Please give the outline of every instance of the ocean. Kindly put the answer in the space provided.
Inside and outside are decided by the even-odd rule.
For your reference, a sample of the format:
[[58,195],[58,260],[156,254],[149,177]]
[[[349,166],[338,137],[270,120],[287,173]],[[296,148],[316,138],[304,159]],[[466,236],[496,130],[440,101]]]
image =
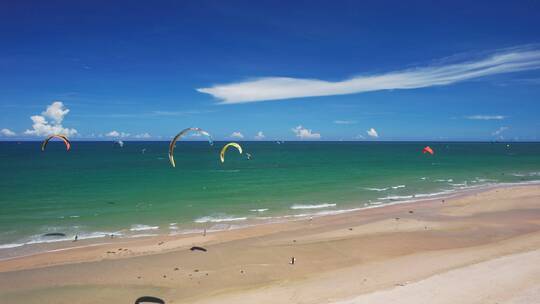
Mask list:
[[[69,153],[61,142],[50,142],[45,152],[40,151],[40,142],[0,142],[0,250],[38,243],[66,240],[78,235],[79,239],[108,237],[111,233],[118,237],[134,237],[158,234],[174,234],[238,228],[244,225],[339,213],[360,208],[454,194],[461,191],[504,183],[527,183],[540,181],[540,143],[408,142],[241,142],[245,153],[241,155],[234,149],[230,149],[223,164],[219,161],[219,150],[226,142],[215,142],[213,147],[206,142],[178,142],[175,153],[176,169],[168,161],[168,142],[127,142],[121,147],[111,142],[73,142]],[[434,156],[422,154],[422,148],[428,144],[436,151]],[[43,236],[48,233],[62,233],[66,236]],[[251,159],[246,158],[246,152],[252,155]]]

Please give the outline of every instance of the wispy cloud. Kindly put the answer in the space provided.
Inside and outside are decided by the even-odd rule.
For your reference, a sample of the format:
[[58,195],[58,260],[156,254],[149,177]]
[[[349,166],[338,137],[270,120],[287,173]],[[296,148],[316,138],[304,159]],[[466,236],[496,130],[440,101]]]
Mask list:
[[9,137],[14,136],[17,134],[9,129],[5,128],[4,128],[0,130],[0,134],[3,136]]
[[499,128],[492,133],[493,136],[499,136],[505,131],[509,129],[509,127],[505,126],[503,126]]
[[357,122],[358,121],[350,120],[334,120],[334,124],[340,124],[344,125],[349,124],[356,124]]
[[231,138],[242,139],[244,138],[244,136],[241,132],[235,131],[237,132],[233,132],[230,136]]
[[420,67],[381,74],[369,75],[355,77],[341,81],[334,82],[316,79],[307,79],[283,77],[265,77],[227,84],[220,84],[209,87],[196,89],[197,91],[209,94],[220,100],[222,104],[229,104],[319,96],[343,95],[382,90],[409,89],[446,85],[492,75],[537,69],[540,69],[540,51],[537,46],[527,46],[496,51],[481,59]]
[[261,131],[259,131],[254,137],[254,139],[259,140],[261,140],[265,138],[265,136],[263,132]]
[[319,139],[321,138],[321,134],[319,133],[315,133],[310,129],[305,128],[300,125],[296,127],[291,129],[295,134],[298,138],[303,139]]
[[369,136],[373,138],[377,138],[379,137],[378,133],[374,128],[371,128],[365,132],[369,135],[367,136]]
[[[46,110],[41,113],[41,115],[34,115],[29,118],[33,121],[32,129],[27,129],[23,134],[34,136],[45,136],[55,134],[62,134],[68,136],[73,136],[78,133],[76,129],[66,128],[62,127],[62,122],[66,115],[71,111],[65,107],[61,101],[54,101],[51,105],[47,106]],[[51,120],[52,121],[47,121],[47,118]]]
[[464,117],[467,119],[474,120],[502,120],[506,118],[506,116],[500,115],[473,115],[472,116],[468,116]]

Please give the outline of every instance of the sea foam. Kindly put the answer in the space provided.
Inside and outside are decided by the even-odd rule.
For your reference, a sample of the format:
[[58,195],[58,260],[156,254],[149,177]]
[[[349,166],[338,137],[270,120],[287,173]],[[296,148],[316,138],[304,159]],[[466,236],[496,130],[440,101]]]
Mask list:
[[305,209],[316,209],[325,208],[334,207],[337,205],[334,203],[323,203],[321,204],[296,204],[290,207],[290,209],[298,210]]

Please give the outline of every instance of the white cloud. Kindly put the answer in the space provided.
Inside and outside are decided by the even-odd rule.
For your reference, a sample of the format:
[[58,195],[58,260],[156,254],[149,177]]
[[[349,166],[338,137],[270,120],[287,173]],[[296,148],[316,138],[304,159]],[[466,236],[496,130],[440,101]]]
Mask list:
[[105,134],[106,137],[113,137],[122,138],[129,137],[130,135],[130,133],[120,132],[114,130],[110,132]]
[[356,124],[357,122],[358,121],[350,120],[335,120],[334,123],[337,124]]
[[472,116],[468,116],[464,117],[467,119],[474,120],[502,120],[506,118],[506,116],[500,115],[473,115]]
[[197,89],[197,91],[209,94],[227,104],[319,96],[343,95],[383,90],[404,89],[410,89],[446,85],[491,75],[538,69],[540,68],[540,50],[535,46],[530,46],[501,50],[481,59],[435,65],[414,68],[378,74],[359,76],[344,80],[335,82],[316,79],[307,79],[284,77],[263,77],[234,83],[217,85],[210,87]]
[[378,136],[379,136],[377,131],[373,128],[370,129],[365,132],[369,135],[369,136],[374,138],[378,138]]
[[243,139],[244,137],[244,135],[240,132],[234,132],[229,136],[232,138]]
[[64,104],[60,101],[54,101],[52,104],[47,107],[46,111],[42,112],[42,115],[51,119],[55,121],[57,125],[58,124],[61,124],[65,116],[69,113],[69,109],[64,108]]
[[145,133],[138,134],[133,137],[140,139],[144,139],[151,138],[151,135],[149,133],[145,132]]
[[500,135],[505,131],[509,129],[509,127],[503,126],[502,126],[492,133],[493,136],[498,136]]
[[114,130],[110,132],[105,135],[105,136],[112,137],[119,137],[120,135],[120,133],[118,131]]
[[[51,105],[47,106],[46,110],[40,115],[34,115],[30,117],[33,123],[31,131],[29,128],[23,133],[27,135],[40,136],[45,136],[55,134],[62,134],[68,136],[73,136],[77,134],[77,130],[72,128],[64,128],[61,123],[70,110],[64,107],[63,103],[59,101],[54,101]],[[46,117],[52,120],[51,122],[47,121]]]
[[261,131],[259,131],[254,137],[254,139],[259,140],[261,140],[265,138],[265,136],[263,132]]
[[9,129],[5,128],[4,128],[0,130],[0,134],[7,137],[14,136],[17,134]]
[[314,132],[310,129],[306,129],[300,125],[296,127],[291,129],[295,134],[298,138],[303,139],[320,139],[321,137],[320,133],[312,133]]

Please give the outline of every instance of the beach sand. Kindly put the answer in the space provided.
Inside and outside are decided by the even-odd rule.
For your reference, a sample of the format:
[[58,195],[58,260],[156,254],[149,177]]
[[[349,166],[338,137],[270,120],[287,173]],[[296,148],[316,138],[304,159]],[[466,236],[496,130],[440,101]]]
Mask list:
[[[210,233],[206,235],[163,236],[135,239],[116,239],[100,244],[85,241],[60,245],[48,245],[55,251],[8,259],[0,261],[0,303],[133,303],[137,297],[145,295],[157,296],[169,303],[356,303],[500,303],[540,303],[540,185],[497,188],[447,199],[437,199],[381,207],[299,221],[262,225],[235,230]],[[188,250],[192,246],[203,246],[208,252]],[[295,265],[290,265],[291,257],[296,257]]]

